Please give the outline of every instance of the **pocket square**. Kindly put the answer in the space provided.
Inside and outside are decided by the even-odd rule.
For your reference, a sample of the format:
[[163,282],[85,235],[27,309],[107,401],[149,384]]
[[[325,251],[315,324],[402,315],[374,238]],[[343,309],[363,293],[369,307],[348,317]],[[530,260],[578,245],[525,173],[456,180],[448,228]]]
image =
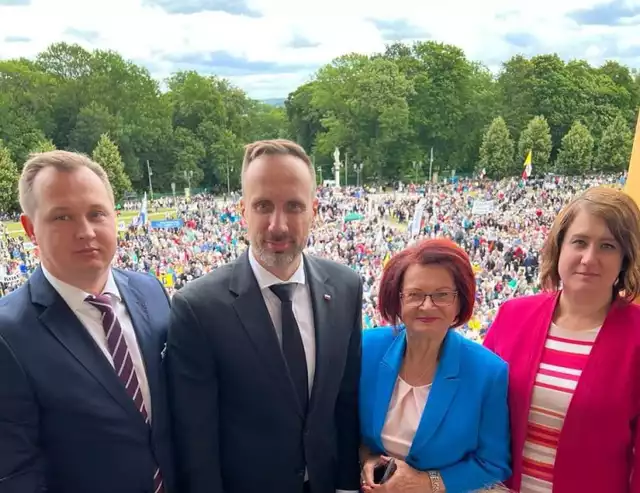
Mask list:
[[167,344],[165,343],[163,348],[161,352],[161,359],[163,359],[164,360],[166,355],[167,349]]

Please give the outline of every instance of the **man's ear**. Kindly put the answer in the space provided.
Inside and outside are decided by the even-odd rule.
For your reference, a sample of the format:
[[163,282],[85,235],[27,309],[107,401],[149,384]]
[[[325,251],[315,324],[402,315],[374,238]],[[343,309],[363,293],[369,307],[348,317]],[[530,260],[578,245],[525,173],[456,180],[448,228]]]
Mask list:
[[27,215],[23,213],[20,217],[20,221],[23,228],[27,236],[31,241],[34,245],[38,243],[37,242],[33,223]]

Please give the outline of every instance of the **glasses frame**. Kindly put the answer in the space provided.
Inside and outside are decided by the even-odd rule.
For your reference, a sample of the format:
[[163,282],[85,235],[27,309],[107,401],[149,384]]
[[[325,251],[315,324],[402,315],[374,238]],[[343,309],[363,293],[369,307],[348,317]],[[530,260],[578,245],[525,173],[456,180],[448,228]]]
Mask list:
[[[428,297],[431,303],[431,304],[437,307],[441,308],[451,306],[454,304],[458,294],[457,289],[452,291],[443,291],[431,293],[419,293],[415,292],[409,293],[400,293],[400,299],[409,306],[419,307],[423,305]],[[440,301],[436,302],[432,296],[443,293],[452,294],[453,296],[450,302],[444,303]],[[406,299],[408,295],[419,295],[423,297],[420,303],[408,303]]]

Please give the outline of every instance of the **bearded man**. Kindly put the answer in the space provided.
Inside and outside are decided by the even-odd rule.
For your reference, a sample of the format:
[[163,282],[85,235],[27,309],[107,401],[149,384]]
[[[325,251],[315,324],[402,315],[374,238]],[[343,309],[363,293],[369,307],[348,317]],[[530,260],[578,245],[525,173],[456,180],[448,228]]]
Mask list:
[[189,284],[174,296],[166,357],[180,491],[186,493],[242,493],[262,491],[284,493],[356,493],[360,486],[358,400],[361,349],[362,284],[360,276],[346,266],[303,254],[318,207],[315,191],[315,169],[303,148],[286,139],[254,142],[246,147],[242,170],[242,213],[247,225],[250,249],[235,262],[221,267]]

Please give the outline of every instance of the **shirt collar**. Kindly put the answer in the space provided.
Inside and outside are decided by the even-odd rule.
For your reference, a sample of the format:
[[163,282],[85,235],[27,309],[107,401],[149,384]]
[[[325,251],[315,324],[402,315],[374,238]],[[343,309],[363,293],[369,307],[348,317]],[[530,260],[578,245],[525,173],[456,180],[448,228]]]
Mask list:
[[287,283],[306,284],[306,278],[304,268],[304,256],[301,257],[301,261],[297,269],[289,280],[282,280],[265,269],[257,260],[254,255],[253,249],[250,246],[249,251],[249,259],[250,265],[260,288],[262,290],[266,289],[273,285]]
[[[41,265],[42,270],[44,275],[47,280],[74,312],[79,310],[85,306],[85,299],[91,295],[83,290],[62,281],[53,276],[45,267]],[[110,269],[107,281],[103,290],[102,294],[108,294],[121,302],[121,296],[111,270]]]

